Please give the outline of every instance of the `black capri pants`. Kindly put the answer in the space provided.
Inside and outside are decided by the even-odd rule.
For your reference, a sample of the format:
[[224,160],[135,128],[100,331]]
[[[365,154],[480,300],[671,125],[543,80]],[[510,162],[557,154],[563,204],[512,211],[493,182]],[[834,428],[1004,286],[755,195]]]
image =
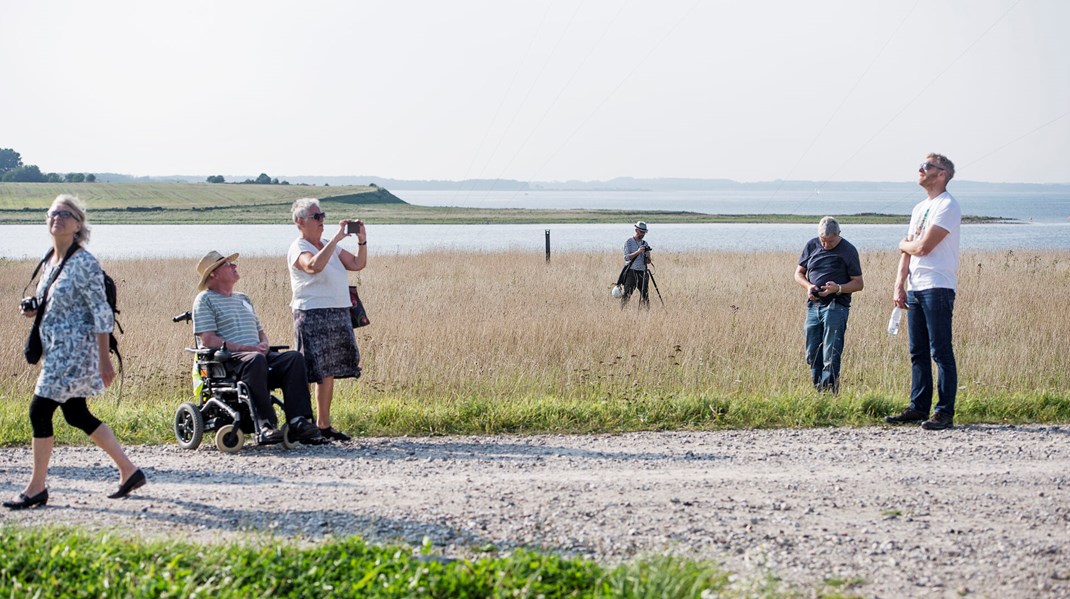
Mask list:
[[103,423],[89,412],[85,397],[72,398],[63,403],[44,397],[34,395],[30,405],[30,417],[33,438],[48,438],[54,436],[53,421],[54,412],[58,407],[62,410],[65,420],[72,426],[80,429],[90,436]]

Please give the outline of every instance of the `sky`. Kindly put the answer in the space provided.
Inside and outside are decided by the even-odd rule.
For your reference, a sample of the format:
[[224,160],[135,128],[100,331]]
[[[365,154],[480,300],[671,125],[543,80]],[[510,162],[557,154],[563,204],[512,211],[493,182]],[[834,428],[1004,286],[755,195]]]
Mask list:
[[365,175],[399,179],[514,179],[526,181],[608,180],[615,177],[841,181],[908,181],[928,152],[944,153],[956,163],[958,178],[976,181],[1070,183],[1070,3],[1063,0],[657,0],[460,0],[290,1],[0,0],[0,55],[8,58],[0,89],[0,148],[13,148],[44,172],[113,172],[134,175]]

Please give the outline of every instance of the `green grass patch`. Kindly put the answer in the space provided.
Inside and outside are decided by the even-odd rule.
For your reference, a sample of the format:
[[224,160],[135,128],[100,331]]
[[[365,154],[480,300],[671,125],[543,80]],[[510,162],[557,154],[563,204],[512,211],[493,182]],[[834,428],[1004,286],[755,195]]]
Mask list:
[[[544,395],[507,397],[483,395],[437,397],[423,394],[362,393],[353,389],[340,389],[331,409],[336,428],[363,436],[508,434],[582,434],[669,430],[709,430],[771,428],[802,428],[883,425],[883,417],[903,409],[906,400],[868,393],[831,395],[813,392],[777,395],[683,395],[651,393],[605,397],[559,397]],[[176,409],[188,396],[157,397],[129,396],[119,404],[113,390],[89,403],[94,413],[113,428],[124,444],[173,444],[172,419]],[[959,396],[955,418],[956,424],[1070,423],[1070,394],[1040,393],[985,397]],[[22,446],[31,437],[27,411],[29,395],[0,394],[0,446]],[[83,433],[56,420],[57,443],[82,445],[90,443]]]
[[273,539],[213,546],[135,540],[114,534],[92,534],[70,529],[32,530],[8,526],[0,529],[0,547],[5,558],[0,566],[0,595],[14,597],[207,597],[218,598],[272,596],[325,598],[330,597],[455,597],[698,598],[705,592],[717,597],[728,585],[728,576],[708,563],[669,557],[652,558],[609,568],[593,562],[519,550],[501,556],[456,560],[436,559],[428,542],[418,552],[406,547],[372,546],[355,537],[305,548]]

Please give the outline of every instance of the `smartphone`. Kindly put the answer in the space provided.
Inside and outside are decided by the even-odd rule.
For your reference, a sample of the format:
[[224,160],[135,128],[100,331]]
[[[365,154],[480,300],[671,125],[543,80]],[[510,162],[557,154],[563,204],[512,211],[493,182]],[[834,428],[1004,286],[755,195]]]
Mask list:
[[346,225],[346,234],[349,235],[358,234],[359,232],[361,223],[357,221],[349,221]]

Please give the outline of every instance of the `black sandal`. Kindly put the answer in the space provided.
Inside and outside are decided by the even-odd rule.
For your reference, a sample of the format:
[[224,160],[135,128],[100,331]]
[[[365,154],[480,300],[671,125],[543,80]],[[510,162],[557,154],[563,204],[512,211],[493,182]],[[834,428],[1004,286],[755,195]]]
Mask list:
[[340,441],[349,441],[352,437],[342,432],[337,430],[332,427],[318,429],[324,438]]

